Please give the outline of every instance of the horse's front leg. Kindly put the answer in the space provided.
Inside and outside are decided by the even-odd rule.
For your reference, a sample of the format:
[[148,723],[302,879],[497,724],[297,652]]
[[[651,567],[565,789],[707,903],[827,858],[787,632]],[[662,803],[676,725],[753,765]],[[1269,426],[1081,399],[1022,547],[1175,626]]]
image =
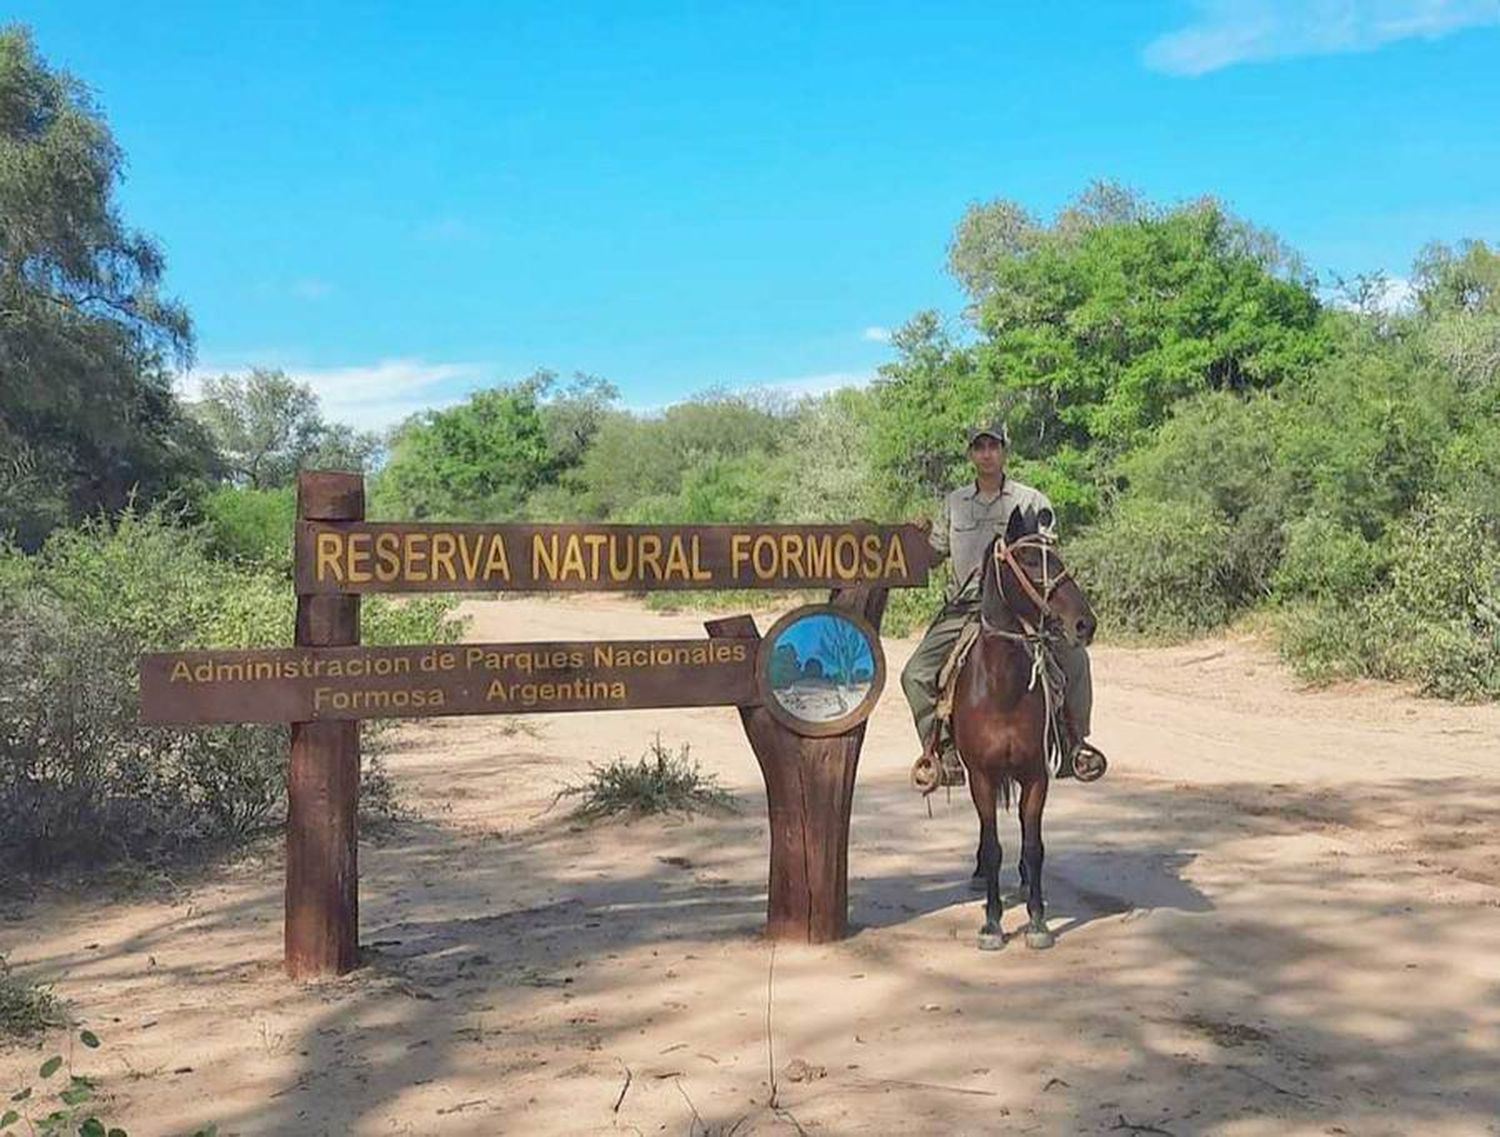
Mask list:
[[969,779],[971,793],[980,821],[979,865],[978,870],[983,877],[986,897],[985,910],[985,922],[979,933],[978,945],[981,950],[999,950],[1005,943],[1001,928],[1002,906],[999,883],[1002,851],[998,835],[996,809],[996,788],[992,779],[986,774],[978,772],[971,767]]
[[1044,855],[1042,836],[1042,818],[1048,790],[1048,778],[1043,774],[1026,782],[1022,789],[1019,809],[1022,834],[1021,860],[1027,892],[1027,909],[1029,918],[1025,941],[1028,947],[1040,949],[1053,947],[1055,939],[1046,924],[1042,882],[1042,870]]

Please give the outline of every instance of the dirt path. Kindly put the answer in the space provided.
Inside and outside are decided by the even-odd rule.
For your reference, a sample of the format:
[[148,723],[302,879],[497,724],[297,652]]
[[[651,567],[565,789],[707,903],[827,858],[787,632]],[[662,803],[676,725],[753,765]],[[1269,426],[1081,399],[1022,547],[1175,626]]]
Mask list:
[[[759,777],[732,709],[679,710],[531,718],[535,732],[504,732],[498,719],[435,720],[403,727],[389,765],[421,818],[362,846],[362,937],[373,962],[343,981],[298,989],[280,979],[280,863],[273,849],[157,901],[94,906],[44,899],[0,926],[0,947],[24,973],[50,977],[107,1043],[79,1066],[99,1071],[132,1137],[182,1133],[216,1120],[222,1134],[938,1133],[1155,1134],[1500,1134],[1500,707],[1456,708],[1411,699],[1376,685],[1303,693],[1262,650],[1227,640],[1168,650],[1097,649],[1097,736],[1115,763],[1104,783],[1057,788],[1047,817],[1049,900],[1060,943],[1049,953],[975,951],[979,909],[965,889],[976,829],[968,800],[936,801],[931,818],[905,782],[914,744],[894,682],[870,723],[850,848],[853,938],[831,947],[771,949],[761,940],[767,841]],[[580,829],[548,806],[561,784],[617,754],[638,755],[657,731],[717,773],[744,805],[738,817]],[[700,635],[702,615],[658,616],[626,601],[590,599],[473,603],[476,640]],[[38,1051],[0,1052],[0,1086],[21,1080]],[[913,644],[887,641],[892,676]],[[1006,831],[1008,879],[1018,839]]]

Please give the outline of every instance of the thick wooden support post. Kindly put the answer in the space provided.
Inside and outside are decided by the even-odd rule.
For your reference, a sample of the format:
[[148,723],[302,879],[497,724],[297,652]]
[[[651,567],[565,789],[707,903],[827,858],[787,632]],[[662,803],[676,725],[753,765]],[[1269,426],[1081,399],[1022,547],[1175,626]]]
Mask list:
[[[285,968],[294,979],[344,974],[358,965],[357,807],[360,772],[358,721],[292,723],[288,792],[285,911]],[[359,642],[359,598],[355,595],[298,595],[294,644],[310,647],[355,645]],[[360,474],[319,472],[298,476],[298,515],[301,520],[354,521],[364,520],[364,482]]]
[[[781,725],[761,706],[739,708],[744,728],[763,773],[769,804],[770,848],[767,934],[771,939],[818,944],[844,938],[848,932],[848,843],[854,786],[865,727],[862,723],[846,734],[825,738],[804,737]],[[863,615],[878,631],[888,595],[885,589],[862,587],[833,591],[830,603]],[[747,615],[707,622],[709,636],[760,639],[753,619]]]

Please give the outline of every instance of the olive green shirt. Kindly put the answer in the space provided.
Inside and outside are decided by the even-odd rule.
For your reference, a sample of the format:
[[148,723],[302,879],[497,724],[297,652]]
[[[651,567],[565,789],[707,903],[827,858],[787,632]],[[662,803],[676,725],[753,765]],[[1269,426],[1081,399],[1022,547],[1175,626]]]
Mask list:
[[979,568],[989,542],[995,535],[1005,533],[1012,512],[1019,508],[1025,512],[1034,526],[1049,534],[1054,531],[1055,513],[1047,497],[1036,489],[1006,477],[999,491],[993,494],[982,494],[975,482],[959,488],[945,496],[930,534],[930,544],[938,559],[949,557],[951,570],[946,593],[948,601],[978,598],[980,581]]

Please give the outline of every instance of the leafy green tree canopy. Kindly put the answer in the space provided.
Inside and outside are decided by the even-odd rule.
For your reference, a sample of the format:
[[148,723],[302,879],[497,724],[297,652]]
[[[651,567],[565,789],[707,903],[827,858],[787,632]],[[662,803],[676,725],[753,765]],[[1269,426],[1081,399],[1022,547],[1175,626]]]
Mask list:
[[23,28],[0,29],[0,455],[0,531],[14,531],[26,546],[36,545],[51,527],[99,508],[118,509],[134,491],[147,499],[181,488],[208,473],[213,462],[209,439],[185,416],[172,393],[166,364],[190,359],[193,338],[186,310],[159,292],[165,262],[155,242],[124,225],[112,196],[122,174],[123,156],[84,87],[68,74],[49,69]]
[[323,419],[318,398],[309,385],[299,383],[282,372],[256,369],[243,376],[226,375],[204,381],[202,398],[191,408],[217,440],[229,476],[237,483],[252,489],[270,489],[291,484],[300,469],[318,468],[364,470],[379,445],[377,437],[342,424],[330,424]]
[[417,415],[398,428],[392,441],[390,461],[380,474],[375,493],[377,508],[382,516],[418,519],[504,520],[517,516],[529,494],[556,478],[557,464],[543,416],[542,400],[555,380],[550,372],[540,372],[523,381],[476,392],[464,402],[449,409]]

